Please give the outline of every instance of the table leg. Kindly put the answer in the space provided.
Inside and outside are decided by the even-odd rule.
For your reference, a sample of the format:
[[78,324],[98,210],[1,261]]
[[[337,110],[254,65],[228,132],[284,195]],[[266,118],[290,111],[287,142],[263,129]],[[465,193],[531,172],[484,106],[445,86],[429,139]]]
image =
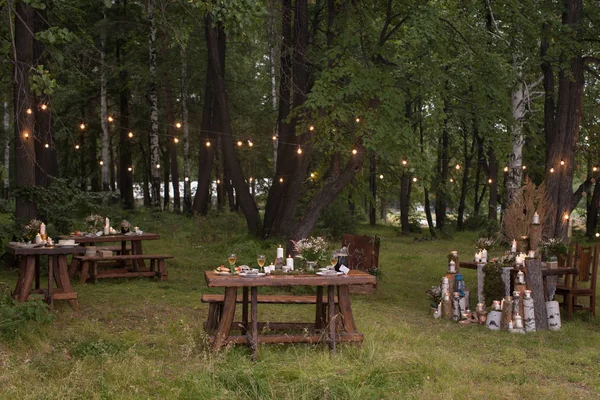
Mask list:
[[315,324],[315,329],[322,329],[323,327],[324,318],[323,295],[323,287],[321,286],[317,286],[316,291],[316,301]]
[[[143,254],[142,247],[142,241],[140,240],[134,240],[136,241],[132,241],[131,250],[132,250],[132,254],[139,254],[139,255]],[[145,264],[144,260],[134,260],[133,262],[134,270],[145,270]]]
[[242,316],[242,335],[244,335],[247,333],[248,325],[248,287],[243,287]]
[[34,278],[35,270],[35,256],[25,256],[21,257],[26,259],[20,261],[25,264],[25,269],[24,274],[20,275],[19,279],[21,282],[20,290],[18,294],[18,301],[21,302],[27,301],[28,298],[31,291],[31,286]]
[[56,264],[58,269],[57,274],[57,285],[61,289],[63,294],[74,294],[75,298],[68,300],[74,310],[79,310],[79,304],[74,291],[71,285],[69,276],[68,271],[67,259],[66,255],[58,255]]
[[86,283],[87,280],[89,275],[89,268],[90,262],[88,261],[83,261],[81,262],[80,281],[82,283]]
[[74,278],[79,268],[79,260],[72,258],[71,263],[69,267],[69,274],[71,278]]
[[56,257],[54,256],[49,256],[48,259],[48,286],[47,301],[49,305],[50,311],[53,311],[54,307],[53,299],[54,275],[54,268],[56,261]]
[[549,297],[547,283],[547,276],[544,276],[543,274],[542,278],[544,295],[544,298],[546,302],[549,301]]
[[351,306],[351,302],[349,294],[349,289],[348,285],[339,285],[338,288],[338,296],[339,308],[342,316],[342,320],[344,327],[346,333],[356,333],[356,328],[353,317]]
[[251,331],[252,339],[253,361],[256,361],[258,356],[258,333],[257,302],[257,287],[251,287],[251,314],[252,324]]
[[211,348],[215,351],[218,351],[226,341],[228,337],[234,317],[236,304],[237,288],[235,287],[226,287],[225,291],[223,311],[221,315],[221,318],[215,339]]
[[335,308],[335,303],[334,299],[335,293],[335,285],[328,285],[328,314],[329,332],[329,336],[328,340],[329,342],[329,346],[331,353],[335,355],[336,351],[336,339]]
[[40,257],[41,256],[37,255],[35,257],[35,288],[36,290],[40,289]]
[[17,299],[22,289],[23,280],[25,275],[26,268],[26,264],[24,260],[21,256],[15,256],[15,262],[16,262],[19,269],[19,273],[16,286],[14,292],[13,290],[12,296]]

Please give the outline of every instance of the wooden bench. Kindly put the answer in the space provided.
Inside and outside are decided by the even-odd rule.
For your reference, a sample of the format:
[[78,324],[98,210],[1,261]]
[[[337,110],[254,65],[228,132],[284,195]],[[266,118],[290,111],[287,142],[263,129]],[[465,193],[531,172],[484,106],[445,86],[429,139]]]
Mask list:
[[131,253],[131,245],[126,245],[125,249],[123,254],[123,249],[121,245],[103,245],[101,246],[96,246],[97,250],[105,250],[114,252],[117,255],[127,255]]
[[[104,278],[140,277],[144,276],[149,277],[156,277],[163,281],[168,279],[168,275],[165,260],[174,258],[174,255],[158,254],[140,254],[138,255],[115,255],[106,257],[96,256],[74,256],[73,260],[81,265],[80,278],[81,282],[85,283],[90,276],[96,284],[97,279]],[[102,262],[120,262],[124,267],[102,270],[98,271],[98,264],[102,265]],[[150,269],[144,268],[143,260],[150,260]],[[132,265],[125,265],[129,260]],[[74,274],[75,270],[70,272]]]
[[[207,319],[204,325],[205,330],[212,331],[217,329],[222,314],[224,303],[224,294],[203,294],[200,302],[209,304],[209,309]],[[317,300],[316,295],[303,295],[299,296],[293,295],[257,295],[257,303],[262,304],[317,304]],[[282,329],[304,327],[304,325],[314,327],[322,322],[317,320],[315,324],[292,323],[266,324],[259,323],[259,330],[267,326],[272,329]],[[322,304],[323,308],[319,316],[325,316],[328,301],[326,296],[323,296]],[[247,310],[243,310],[242,321],[242,325],[247,326]],[[244,295],[237,295],[236,299],[236,303],[240,304],[244,304]],[[338,297],[335,296],[334,301],[337,306],[338,303]]]

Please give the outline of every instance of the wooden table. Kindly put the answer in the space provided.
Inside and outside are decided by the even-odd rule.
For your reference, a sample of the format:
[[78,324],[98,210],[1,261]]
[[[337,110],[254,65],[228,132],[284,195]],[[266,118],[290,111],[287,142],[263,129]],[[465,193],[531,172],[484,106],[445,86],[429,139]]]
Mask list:
[[[91,236],[64,235],[59,237],[60,240],[74,240],[76,244],[89,245],[94,245],[98,243],[121,242],[121,250],[122,254],[126,254],[127,248],[127,242],[131,242],[131,254],[136,255],[143,255],[142,242],[148,240],[156,240],[160,239],[160,235],[152,233],[144,233],[140,235],[134,234],[119,234],[113,235]],[[145,270],[145,263],[143,259],[133,261],[134,268],[137,270]],[[73,263],[76,265],[71,265],[71,276],[73,276],[77,269],[77,264]]]
[[[334,276],[304,275],[271,275],[262,277],[248,278],[237,276],[221,276],[212,271],[205,272],[205,279],[209,287],[221,287],[225,288],[223,311],[215,337],[211,337],[213,350],[219,350],[225,343],[242,343],[249,344],[253,350],[253,359],[257,357],[259,343],[297,343],[302,342],[315,343],[322,340],[322,334],[292,334],[258,335],[257,306],[258,287],[298,286],[313,286],[317,287],[316,302],[316,310],[317,318],[323,307],[323,287],[327,287],[328,331],[326,339],[332,352],[335,353],[336,343],[344,341],[351,342],[362,342],[364,336],[357,332],[353,317],[349,292],[349,285],[360,284],[375,284],[376,277],[361,271],[353,270],[347,275]],[[230,331],[234,318],[237,292],[238,288],[243,288],[245,297],[244,306],[248,305],[248,287],[250,290],[251,321],[250,336],[230,336]],[[336,322],[341,317],[344,332],[336,333]],[[338,293],[339,315],[335,307],[335,290],[336,286]]]
[[[32,291],[32,284],[35,276],[36,283],[34,292],[39,292],[44,294],[51,310],[53,310],[54,300],[68,300],[71,305],[74,309],[78,309],[77,293],[72,288],[67,267],[67,256],[74,254],[81,254],[85,253],[85,249],[81,246],[59,247],[58,246],[34,248],[8,244],[5,250],[19,259],[19,277],[13,295],[20,302],[27,301]],[[40,256],[48,256],[48,289],[39,289],[39,260]],[[56,288],[53,287],[56,282]]]

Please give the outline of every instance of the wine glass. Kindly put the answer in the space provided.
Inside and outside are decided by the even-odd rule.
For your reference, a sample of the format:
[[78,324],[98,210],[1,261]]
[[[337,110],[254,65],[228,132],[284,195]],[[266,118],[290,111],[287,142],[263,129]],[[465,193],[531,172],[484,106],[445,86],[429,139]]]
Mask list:
[[235,271],[235,265],[237,258],[236,254],[235,253],[231,253],[228,257],[228,261],[230,265],[230,269],[233,274]]
[[266,259],[265,255],[261,254],[257,256],[257,262],[260,268],[262,269],[266,261]]
[[332,253],[330,257],[330,263],[333,268],[337,263],[338,261],[338,257],[337,253]]

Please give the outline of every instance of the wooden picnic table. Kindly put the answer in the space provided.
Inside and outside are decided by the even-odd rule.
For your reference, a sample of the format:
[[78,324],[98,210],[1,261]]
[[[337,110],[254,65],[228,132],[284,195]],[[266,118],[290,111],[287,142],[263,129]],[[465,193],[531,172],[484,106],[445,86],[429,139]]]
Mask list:
[[[71,284],[67,266],[67,256],[81,254],[85,253],[85,248],[78,246],[26,247],[14,244],[10,244],[5,247],[7,252],[15,256],[18,261],[19,269],[19,277],[13,295],[20,302],[28,301],[31,292],[44,294],[51,310],[53,310],[54,300],[68,300],[71,305],[74,309],[78,309],[77,292],[74,291]],[[48,285],[47,289],[40,289],[40,277],[39,266],[40,256],[48,256]],[[32,291],[32,286],[35,276],[35,289]],[[56,282],[56,288],[53,286]]]
[[[160,239],[160,235],[152,233],[132,234],[121,234],[96,236],[66,235],[62,235],[58,237],[61,240],[74,240],[76,244],[80,244],[86,246],[91,246],[100,243],[121,242],[121,253],[126,254],[128,250],[127,242],[131,242],[131,255],[143,255],[142,244],[143,241]],[[136,259],[131,261],[135,270],[140,271],[146,270],[145,261],[142,259]],[[79,265],[77,262],[73,262],[70,269],[71,277],[75,274]]]
[[[316,309],[317,319],[323,308],[323,288],[327,287],[327,306],[328,314],[327,318],[328,328],[326,339],[332,352],[335,353],[336,342],[363,342],[364,336],[357,331],[354,321],[349,293],[349,285],[375,284],[376,279],[373,275],[357,270],[351,270],[348,275],[326,276],[307,274],[295,275],[291,274],[275,275],[247,278],[236,275],[219,275],[212,271],[205,271],[206,284],[210,287],[223,287],[225,291],[224,302],[222,313],[215,336],[211,337],[213,350],[218,350],[226,343],[249,344],[253,350],[253,359],[257,357],[259,343],[297,343],[301,342],[314,343],[321,341],[324,336],[320,334],[282,334],[258,335],[257,305],[258,287],[303,286],[316,286]],[[250,329],[246,326],[242,329],[250,331],[251,335],[229,336],[235,313],[237,292],[238,288],[244,288],[244,308],[250,303],[251,311],[251,324]],[[336,333],[336,322],[341,317],[344,332]],[[335,308],[335,291],[337,287],[339,310]],[[248,301],[248,288],[251,293]]]

